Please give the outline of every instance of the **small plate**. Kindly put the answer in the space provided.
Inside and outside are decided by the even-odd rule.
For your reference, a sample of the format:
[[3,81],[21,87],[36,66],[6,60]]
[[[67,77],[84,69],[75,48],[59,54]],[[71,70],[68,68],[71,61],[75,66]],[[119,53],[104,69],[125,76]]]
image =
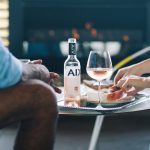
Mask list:
[[126,104],[133,102],[135,99],[135,97],[133,96],[124,96],[126,97],[122,97],[122,98],[111,102],[111,101],[100,102],[102,103],[100,104],[104,107],[119,107]]

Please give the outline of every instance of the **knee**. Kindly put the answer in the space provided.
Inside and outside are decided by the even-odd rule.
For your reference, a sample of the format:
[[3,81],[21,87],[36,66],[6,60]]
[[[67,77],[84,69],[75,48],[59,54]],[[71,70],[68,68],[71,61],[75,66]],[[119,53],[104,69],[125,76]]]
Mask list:
[[34,106],[36,110],[42,112],[46,115],[50,116],[57,117],[58,113],[57,105],[57,101],[56,96],[53,89],[47,84],[43,82],[38,80],[34,80],[33,82],[32,80],[32,88],[34,88],[35,93],[33,93],[34,105]]

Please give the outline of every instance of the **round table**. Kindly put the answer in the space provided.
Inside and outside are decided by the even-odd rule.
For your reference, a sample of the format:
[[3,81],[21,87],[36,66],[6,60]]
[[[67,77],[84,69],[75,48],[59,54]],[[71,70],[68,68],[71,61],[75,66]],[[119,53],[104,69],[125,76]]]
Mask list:
[[[146,89],[142,91],[138,94],[142,95],[141,97],[137,97],[132,103],[127,104],[120,107],[115,108],[117,109],[112,108],[112,111],[110,108],[106,109],[108,108],[101,109],[97,108],[93,108],[79,107],[80,108],[67,107],[63,105],[63,94],[64,96],[63,92],[59,95],[60,94],[57,94],[57,98],[58,102],[57,102],[60,116],[61,114],[68,115],[80,115],[85,116],[90,115],[97,116],[96,119],[92,134],[91,139],[88,150],[95,150],[99,135],[100,135],[100,131],[103,123],[104,117],[104,116],[109,115],[121,114],[125,113],[129,113],[142,111],[149,110],[150,108],[150,89]],[[63,91],[63,87],[62,90]]]

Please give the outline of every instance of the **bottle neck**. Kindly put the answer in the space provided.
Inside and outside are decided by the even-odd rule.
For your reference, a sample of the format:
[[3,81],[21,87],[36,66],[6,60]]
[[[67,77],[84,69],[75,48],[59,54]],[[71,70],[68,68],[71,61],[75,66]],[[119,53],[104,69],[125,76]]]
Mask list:
[[69,55],[76,55],[76,43],[69,43]]
[[76,59],[77,58],[76,55],[68,55],[68,58],[71,59]]

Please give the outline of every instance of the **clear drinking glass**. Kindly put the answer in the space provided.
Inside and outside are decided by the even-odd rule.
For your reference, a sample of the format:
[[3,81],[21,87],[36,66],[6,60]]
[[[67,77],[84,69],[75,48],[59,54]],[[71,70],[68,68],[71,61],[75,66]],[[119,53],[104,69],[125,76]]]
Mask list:
[[98,81],[99,85],[98,91],[99,103],[99,104],[101,103],[100,94],[100,89],[101,81],[105,79],[108,79],[112,74],[113,69],[112,68],[112,63],[110,55],[108,51],[106,50],[103,50],[99,51],[91,51],[88,58],[86,70],[88,75],[92,78]]

